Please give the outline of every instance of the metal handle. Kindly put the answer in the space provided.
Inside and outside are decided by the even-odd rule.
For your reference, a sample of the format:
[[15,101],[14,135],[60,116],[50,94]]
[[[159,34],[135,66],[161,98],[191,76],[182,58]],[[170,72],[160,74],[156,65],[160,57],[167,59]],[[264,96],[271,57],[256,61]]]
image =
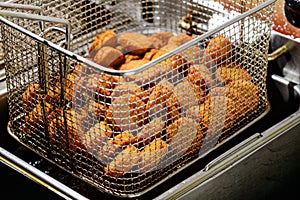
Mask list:
[[293,48],[295,47],[296,43],[296,42],[290,40],[290,41],[287,42],[283,45],[271,53],[268,54],[268,61],[272,61],[276,59],[282,55],[288,52]]
[[[65,33],[65,41],[64,41],[60,42],[60,46],[65,42],[65,49],[70,50],[71,26],[70,22],[68,20],[55,17],[47,16],[43,16],[42,10],[43,9],[37,6],[20,4],[12,3],[0,3],[0,7],[7,8],[38,11],[40,14],[33,14],[21,12],[14,11],[0,10],[0,14],[4,17],[6,16],[25,19],[36,20],[40,22],[40,26],[41,32],[39,35],[41,37],[48,33],[52,31],[57,31]],[[48,75],[49,77],[48,68],[47,56],[45,47],[42,43],[38,43],[38,53],[39,81],[45,92],[48,87]],[[63,77],[64,82],[62,85],[62,91],[64,91],[64,86],[66,73],[69,69],[66,57],[62,58],[61,69],[63,72],[64,79]],[[51,22],[66,25],[65,30],[57,27],[50,27],[44,30],[44,22]],[[44,104],[43,107],[44,110]]]
[[[27,5],[14,3],[13,4],[14,0],[11,1],[7,2],[0,2],[0,7],[4,8],[19,9],[24,10],[28,10],[39,11],[39,14],[42,15],[43,15],[42,12],[42,8],[37,6],[29,5]],[[41,31],[43,30],[43,23],[41,20],[40,23],[39,23]]]
[[42,11],[42,8],[38,6],[24,4],[20,4],[9,2],[11,3],[5,2],[0,2],[0,7],[7,8],[12,8],[26,10],[33,10]]
[[[39,75],[41,84],[44,88],[44,91],[46,91],[48,87],[49,79],[49,74],[48,67],[46,50],[44,45],[40,44],[39,43],[38,50],[39,58],[38,56],[39,62]],[[65,80],[66,75],[69,70],[69,65],[67,64],[67,60],[64,58],[61,63],[63,63],[63,65],[61,66],[63,78],[61,88],[62,86],[62,92],[64,92],[65,88],[64,89],[66,82],[66,78]],[[48,33],[55,31],[64,33],[66,34],[65,30],[57,27],[49,27],[39,34],[39,36],[43,37],[44,36]],[[66,41],[63,41],[58,44],[60,46],[61,46],[66,43],[67,46],[71,45]],[[61,95],[61,100],[63,100],[63,95]]]
[[69,50],[70,48],[71,27],[71,25],[69,21],[68,20],[55,17],[47,16],[43,16],[42,13],[42,8],[41,8],[37,6],[20,4],[12,3],[0,3],[0,7],[7,8],[11,8],[27,10],[35,10],[40,12],[40,14],[32,14],[21,12],[2,10],[0,10],[0,15],[4,16],[3,17],[7,16],[11,17],[27,19],[33,20],[37,20],[41,22],[40,25],[41,32],[43,32],[44,31],[43,22],[50,22],[62,24],[65,24],[66,28],[65,34],[66,40],[66,49]]

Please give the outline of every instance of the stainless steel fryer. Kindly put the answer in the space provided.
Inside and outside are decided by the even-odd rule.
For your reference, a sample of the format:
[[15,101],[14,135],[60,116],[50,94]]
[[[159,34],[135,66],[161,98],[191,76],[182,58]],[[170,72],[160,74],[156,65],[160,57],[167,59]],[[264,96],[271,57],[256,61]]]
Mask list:
[[[267,87],[271,108],[267,115],[229,141],[206,156],[157,186],[142,196],[128,199],[197,199],[201,198],[210,199],[219,199],[220,195],[224,199],[249,199],[290,198],[297,194],[297,182],[299,175],[299,130],[299,86],[283,77],[282,72],[285,62],[277,60],[269,63]],[[1,162],[18,171],[23,179],[27,179],[26,173],[30,173],[29,184],[40,180],[41,188],[45,187],[49,190],[49,194],[27,189],[25,196],[29,198],[35,198],[39,197],[48,199],[55,194],[65,199],[127,199],[110,195],[97,189],[59,168],[54,164],[39,156],[16,141],[7,133],[6,128],[8,120],[7,94],[6,83],[1,81],[0,112],[2,119],[0,125],[0,143],[1,149],[0,154]],[[277,43],[280,39],[275,33],[273,42]],[[27,187],[20,185],[18,195]],[[283,55],[281,59],[289,61],[289,55]],[[276,49],[284,43],[284,42],[272,47],[272,50]],[[15,178],[13,174],[8,174],[4,177]],[[11,187],[7,183],[5,188]]]
[[[241,13],[223,13],[216,2],[210,2],[209,7],[203,6],[205,2],[161,2],[149,3],[146,7],[138,1],[123,1],[101,2],[93,7],[87,2],[65,2],[53,1],[49,3],[42,2],[21,1],[17,3],[29,4],[29,10],[34,12],[25,15],[8,10],[17,8],[23,11],[26,6],[8,5],[3,5],[6,10],[1,11],[9,19],[1,18],[2,24],[1,28],[4,45],[5,64],[10,116],[9,133],[22,144],[67,171],[102,190],[118,196],[137,196],[142,194],[199,159],[232,138],[265,115],[269,109],[266,90],[267,49],[270,33],[273,1],[261,2],[248,12],[244,8]],[[215,119],[221,124],[212,124],[219,128],[214,139],[209,141],[204,138],[203,145],[196,155],[184,155],[184,151],[166,157],[165,161],[161,161],[158,168],[148,173],[141,173],[133,166],[129,166],[131,170],[120,177],[115,177],[104,173],[103,168],[107,163],[99,161],[93,152],[78,142],[82,142],[82,136],[75,137],[70,130],[78,132],[85,131],[98,122],[94,120],[76,124],[83,119],[72,118],[69,122],[69,114],[68,109],[80,109],[86,101],[86,96],[78,94],[70,93],[71,99],[67,99],[69,82],[81,92],[88,89],[86,85],[68,77],[72,69],[78,63],[85,66],[95,74],[102,75],[98,82],[105,82],[104,76],[108,77],[109,82],[114,79],[119,84],[124,77],[144,88],[165,78],[175,85],[179,84],[189,69],[177,70],[183,66],[163,72],[154,69],[158,64],[161,69],[169,69],[165,61],[185,50],[196,47],[205,48],[210,38],[223,34],[230,39],[235,46],[234,52],[226,52],[227,60],[243,66],[251,76],[251,82],[257,87],[259,102],[256,108],[241,117],[228,129],[224,128],[224,121],[223,117]],[[88,46],[98,32],[104,29],[112,29],[118,32],[133,31],[148,34],[162,30],[177,33],[190,33],[177,25],[181,17],[200,7],[205,12],[209,11],[214,15],[210,18],[224,19],[220,25],[211,20],[211,24],[206,24],[206,32],[184,45],[174,50],[136,70],[128,71],[119,71],[107,69],[92,62],[85,58]],[[32,83],[41,85],[40,94],[55,93],[58,98],[53,110],[63,108],[60,116],[55,116],[53,120],[61,124],[58,128],[47,122],[47,102],[43,101],[33,114],[38,115],[31,124],[26,118],[32,114],[24,108],[23,93]],[[104,17],[98,18],[93,10],[105,10]],[[62,135],[56,138],[51,129],[62,129]],[[78,74],[79,79],[87,75],[85,70],[79,69]],[[192,143],[195,130],[190,130],[191,139],[187,140],[187,144]],[[99,102],[109,107],[112,103],[101,99]],[[214,66],[206,60],[203,64],[208,65],[213,73]],[[217,116],[225,110],[217,108]],[[125,130],[132,123],[121,125]],[[138,132],[140,127],[136,127],[129,131]],[[154,111],[154,115],[162,115],[160,111]],[[186,116],[187,112],[180,110],[181,115]],[[224,86],[220,82],[217,86]],[[128,120],[127,115],[123,121]],[[145,81],[145,77],[151,77]],[[110,99],[106,96],[102,99]],[[169,7],[173,10],[168,12]],[[209,86],[208,91],[213,88]],[[174,62],[179,63],[180,59]],[[56,85],[57,81],[61,84]]]

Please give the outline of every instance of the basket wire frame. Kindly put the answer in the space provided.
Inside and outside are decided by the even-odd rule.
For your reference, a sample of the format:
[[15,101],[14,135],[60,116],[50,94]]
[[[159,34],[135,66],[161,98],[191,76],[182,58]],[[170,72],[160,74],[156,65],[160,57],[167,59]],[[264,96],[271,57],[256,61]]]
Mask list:
[[[256,1],[248,8],[241,2],[240,10],[225,10],[221,2],[211,1],[152,1],[148,0],[108,1],[43,1],[21,0],[14,3],[41,6],[43,15],[68,20],[71,25],[71,36],[69,50],[62,46],[66,40],[65,33],[57,31],[51,31],[41,37],[40,21],[12,17],[0,18],[8,93],[10,121],[8,129],[11,135],[24,145],[65,170],[98,188],[116,196],[138,196],[148,191],[227,141],[262,117],[269,109],[266,87],[267,55],[270,36],[274,1]],[[97,35],[108,28],[119,34],[126,32],[135,32],[147,35],[163,31],[179,34],[183,33],[193,35],[194,39],[153,61],[135,70],[124,71],[112,70],[96,64],[87,58],[89,46]],[[249,74],[248,89],[239,91],[242,80],[226,88],[227,83],[220,81],[219,67],[225,65],[230,68],[238,66]],[[233,47],[222,55],[221,61],[204,53],[210,40],[223,35],[230,40]],[[184,80],[197,80],[197,75],[205,73],[203,65],[209,70],[208,80],[202,90],[204,94],[199,103],[195,101],[195,89],[188,86]],[[63,30],[66,25],[44,20],[42,30],[53,26]],[[237,79],[242,75],[233,71],[231,75]],[[221,88],[217,94],[211,95],[217,88]]]

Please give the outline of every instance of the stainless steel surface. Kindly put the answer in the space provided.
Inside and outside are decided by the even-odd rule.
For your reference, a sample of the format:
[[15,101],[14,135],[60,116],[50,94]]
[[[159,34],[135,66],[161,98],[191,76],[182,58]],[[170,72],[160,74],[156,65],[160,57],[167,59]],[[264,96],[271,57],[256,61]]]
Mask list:
[[[298,118],[294,116],[281,124],[270,129],[262,134],[258,134],[259,139],[253,144],[245,148],[248,152],[242,151],[216,166],[204,176],[204,172],[201,171],[170,190],[155,199],[198,199],[202,198],[207,199],[251,199],[293,199],[298,192],[297,185],[299,177],[299,141],[300,139],[298,135],[300,129],[299,122],[299,113]],[[260,142],[263,143],[258,147],[253,147]],[[282,129],[284,130],[274,132],[275,129]],[[227,168],[223,168],[223,165],[227,165]],[[201,181],[201,177],[206,179]],[[189,184],[190,188],[185,188]],[[246,155],[241,154],[246,153]]]
[[[2,162],[12,168],[16,170],[20,173],[34,181],[50,190],[50,191],[55,193],[67,200],[78,199],[86,200],[88,199],[73,190],[72,189],[53,178],[42,172],[36,168],[30,165],[26,162],[12,154],[6,150],[0,147],[0,162]],[[60,188],[58,189],[55,188]]]
[[[123,71],[111,70],[91,62],[85,57],[90,43],[101,30],[109,28],[117,32],[134,31],[147,34],[167,29],[173,33],[187,33],[176,25],[180,18],[177,11],[184,15],[191,12],[193,7],[208,7],[214,10],[214,6],[219,9],[220,4],[213,1],[206,5],[207,1],[199,2],[155,2],[153,23],[147,23],[148,19],[141,19],[141,12],[135,12],[142,10],[140,1],[123,1],[101,2],[95,5],[103,8],[109,8],[111,15],[100,24],[96,24],[82,17],[93,12],[86,2],[44,1],[23,1],[36,6],[41,6],[44,15],[14,13],[10,11],[3,12],[8,19],[0,18],[4,48],[6,80],[8,91],[10,122],[7,130],[17,141],[51,162],[95,187],[117,196],[140,196],[185,168],[234,137],[264,116],[269,110],[266,88],[267,56],[267,48],[270,37],[271,21],[273,1],[258,2],[254,8],[246,12],[227,14],[225,10],[211,17],[222,18],[221,22],[212,21],[204,34],[196,37],[186,44],[135,70]],[[125,113],[122,109],[129,101],[113,104],[115,99],[104,93],[95,93],[94,88],[89,88],[87,83],[97,81],[97,91],[117,92],[114,85],[133,83],[143,88],[153,84],[158,85],[159,80],[166,80],[175,86],[181,83],[189,70],[177,64],[182,60],[175,59],[176,66],[170,69],[169,62],[172,56],[180,54],[184,58],[203,52],[210,38],[223,35],[229,38],[235,49],[224,53],[231,65],[239,65],[252,76],[247,81],[253,85],[239,93],[236,99],[245,98],[241,106],[234,106],[235,112],[231,127],[227,127],[223,115],[225,106],[218,103],[212,111],[214,120],[208,126],[208,131],[202,134],[210,135],[214,138],[204,137],[202,146],[191,154],[187,150],[202,141],[198,141],[198,132],[205,131],[203,127],[189,130],[190,124],[186,125],[186,131],[179,139],[189,135],[189,139],[182,141],[177,145],[172,141],[167,141],[168,153],[156,166],[145,174],[141,166],[140,159],[130,155],[126,159],[138,159],[137,163],[115,164],[113,159],[108,161],[101,158],[99,147],[100,143],[93,147],[87,141],[88,131],[96,125],[99,119],[93,119],[89,116],[79,117],[91,100],[105,106],[115,117],[110,121],[105,117],[108,126],[113,129],[114,136],[119,136],[128,130],[135,135],[143,128],[144,123],[132,122],[132,118],[143,116],[138,122],[147,120],[146,124],[154,117],[161,117],[171,124],[182,126],[175,120],[190,116],[183,108],[174,106],[178,112],[174,116],[164,109],[156,110],[152,116],[147,115],[152,111],[143,109],[137,116],[119,115],[115,113]],[[30,19],[54,22],[62,22],[69,21],[71,28],[67,27],[67,32],[71,30],[73,38],[70,45],[70,51],[59,46],[64,39],[68,41],[70,34],[64,38],[49,34],[46,38],[37,35],[36,22],[32,23]],[[128,147],[139,148],[138,152],[143,150],[146,145],[130,141]],[[211,71],[216,67],[204,59],[203,64],[209,66]],[[213,77],[216,86],[225,86],[221,81]],[[187,65],[199,61],[198,57],[187,61]],[[42,27],[46,30],[53,25],[45,22]],[[168,105],[169,98],[156,104]],[[142,97],[147,95],[149,91],[145,88],[141,93]],[[200,49],[187,53],[182,52],[196,47]],[[161,128],[162,136],[168,128]],[[74,69],[79,63],[84,68]],[[115,141],[112,136],[104,141]],[[109,88],[103,87],[103,83],[110,84]],[[209,86],[206,92],[210,91],[214,86]],[[151,98],[146,104],[151,107]],[[180,149],[180,144],[189,147]],[[123,92],[131,93],[127,87]],[[85,69],[92,71],[92,77]],[[153,161],[157,157],[150,154]],[[115,175],[113,169],[119,169]],[[257,19],[264,15],[264,20]],[[121,82],[123,77],[128,82]],[[190,97],[188,104],[194,99]],[[117,120],[123,122],[118,125]],[[23,21],[24,17],[30,20]],[[86,27],[90,28],[88,33]],[[34,90],[37,84],[38,89]],[[138,102],[143,102],[141,98]]]
[[279,33],[275,32],[274,31],[271,38],[271,42],[272,46],[269,48],[272,50],[279,48],[283,45],[289,44],[288,46],[290,47],[288,51],[285,53],[288,54],[284,57],[279,57],[276,62],[283,63],[285,63],[283,67],[281,68],[282,74],[286,79],[299,85],[300,81],[300,67],[299,69],[300,56],[299,51],[300,53],[300,39],[293,39]]

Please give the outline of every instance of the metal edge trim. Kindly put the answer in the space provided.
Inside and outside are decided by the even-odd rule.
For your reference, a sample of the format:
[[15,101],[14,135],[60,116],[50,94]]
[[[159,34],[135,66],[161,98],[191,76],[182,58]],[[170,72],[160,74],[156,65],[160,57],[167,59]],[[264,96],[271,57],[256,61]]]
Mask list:
[[40,171],[19,158],[15,156],[6,150],[1,147],[0,148],[0,159],[3,163],[34,181],[45,187],[53,192],[66,199],[79,199],[86,200],[88,199],[84,197],[70,188],[66,186]]
[[[240,151],[239,150],[239,155],[231,155],[226,159],[218,164],[207,171],[200,171],[187,179],[185,181],[178,184],[172,188],[160,195],[154,200],[162,199],[166,200],[167,199],[176,199],[180,197],[189,191],[193,190],[197,185],[203,184],[211,179],[221,173],[221,171],[225,169],[229,169],[228,166],[233,166],[237,164],[241,161],[245,159],[269,143],[299,124],[300,124],[300,109],[293,114],[277,124],[276,124],[260,134],[258,132],[255,136],[258,134],[261,135],[259,138],[247,145]],[[226,154],[230,152],[230,150],[225,153]],[[243,145],[242,143],[238,145]]]

